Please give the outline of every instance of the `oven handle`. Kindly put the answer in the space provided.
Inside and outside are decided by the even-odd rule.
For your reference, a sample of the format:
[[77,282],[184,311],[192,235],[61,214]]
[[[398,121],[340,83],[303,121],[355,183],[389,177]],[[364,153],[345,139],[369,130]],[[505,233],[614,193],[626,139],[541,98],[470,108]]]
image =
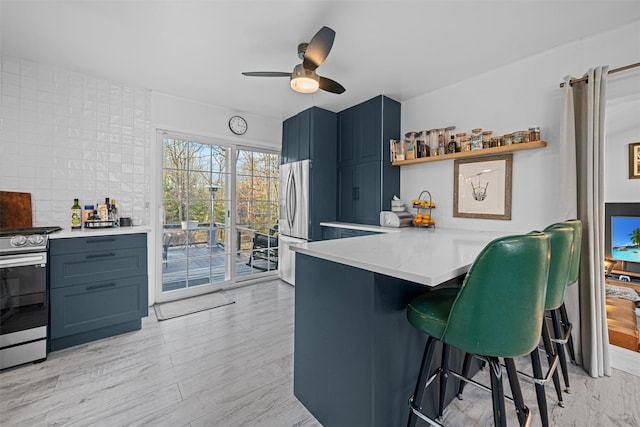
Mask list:
[[23,266],[35,265],[42,264],[42,265],[46,264],[46,254],[39,254],[41,255],[22,256],[18,257],[14,257],[7,259],[0,259],[0,268],[7,268]]

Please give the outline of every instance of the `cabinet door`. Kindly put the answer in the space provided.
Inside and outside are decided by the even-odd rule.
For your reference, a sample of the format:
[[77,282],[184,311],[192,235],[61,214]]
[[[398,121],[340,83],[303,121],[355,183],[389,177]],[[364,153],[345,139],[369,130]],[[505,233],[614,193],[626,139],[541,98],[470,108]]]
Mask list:
[[339,186],[339,193],[338,220],[346,222],[354,222],[355,218],[354,214],[355,210],[354,205],[356,201],[356,185],[354,179],[354,170],[355,166],[348,165],[346,166],[342,166],[339,170],[338,184]]
[[330,227],[324,226],[322,228],[322,239],[325,240],[329,240],[338,239],[339,237],[338,229],[334,227]]
[[51,289],[51,315],[50,324],[51,338],[54,339],[116,325],[125,322],[137,320],[142,317],[141,306],[146,306],[147,300],[147,276],[140,276],[131,278]]
[[379,225],[379,216],[381,209],[381,163],[376,161],[357,164],[355,174],[356,200],[354,204],[355,210],[354,214],[356,223],[375,225]]
[[285,121],[283,124],[283,139],[281,156],[282,154],[282,163],[289,163],[298,161],[300,155],[298,142],[299,136],[299,120],[298,116],[293,116]]
[[356,134],[356,153],[358,162],[378,161],[381,160],[381,142],[382,118],[382,105],[381,103],[382,97],[376,97],[357,106],[357,125],[359,130]]
[[298,128],[297,141],[295,141],[298,147],[298,160],[305,160],[310,159],[310,146],[311,132],[310,132],[312,117],[312,109],[307,109],[297,115],[298,121]]
[[356,161],[355,144],[355,130],[356,126],[355,119],[355,109],[353,107],[339,113],[338,119],[339,125],[339,156],[338,160],[340,165],[346,164],[350,164]]

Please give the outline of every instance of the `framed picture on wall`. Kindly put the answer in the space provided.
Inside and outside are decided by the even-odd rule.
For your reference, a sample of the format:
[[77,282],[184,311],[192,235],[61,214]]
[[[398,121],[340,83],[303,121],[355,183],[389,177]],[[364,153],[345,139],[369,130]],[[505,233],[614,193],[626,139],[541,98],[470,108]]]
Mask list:
[[629,179],[640,179],[640,142],[638,142],[629,144]]
[[454,217],[480,218],[489,219],[511,220],[512,167],[512,154],[500,155],[469,159],[459,159],[454,161]]

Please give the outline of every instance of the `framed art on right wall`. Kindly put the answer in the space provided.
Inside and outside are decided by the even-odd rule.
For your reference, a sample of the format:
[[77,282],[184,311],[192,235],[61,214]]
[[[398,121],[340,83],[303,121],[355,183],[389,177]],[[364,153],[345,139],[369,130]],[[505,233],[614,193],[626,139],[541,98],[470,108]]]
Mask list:
[[629,143],[629,179],[640,179],[640,141],[635,143]]

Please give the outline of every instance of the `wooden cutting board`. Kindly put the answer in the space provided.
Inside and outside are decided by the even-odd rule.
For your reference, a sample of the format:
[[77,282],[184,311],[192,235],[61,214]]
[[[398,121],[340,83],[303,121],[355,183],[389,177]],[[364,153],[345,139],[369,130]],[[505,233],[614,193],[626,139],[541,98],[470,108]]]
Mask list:
[[0,191],[0,228],[19,228],[32,227],[32,216],[31,193]]

